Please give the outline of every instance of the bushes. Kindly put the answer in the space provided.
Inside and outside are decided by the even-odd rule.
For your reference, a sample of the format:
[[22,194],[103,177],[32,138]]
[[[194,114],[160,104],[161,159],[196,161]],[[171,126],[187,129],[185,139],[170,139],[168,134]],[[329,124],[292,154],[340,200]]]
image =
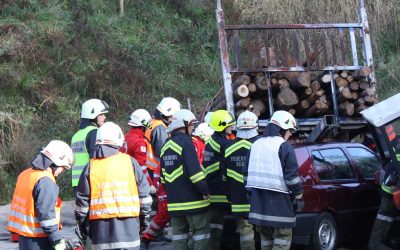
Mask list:
[[[195,7],[189,4],[184,4],[177,10],[173,3],[161,0],[151,1],[126,1],[126,12],[124,17],[119,17],[118,2],[99,0],[60,0],[56,1],[28,0],[7,1],[1,5],[0,30],[0,111],[8,116],[0,122],[0,132],[6,140],[2,140],[1,161],[9,162],[0,170],[8,173],[0,179],[0,186],[7,187],[2,203],[9,201],[17,174],[28,164],[39,148],[53,139],[60,139],[69,142],[79,123],[80,106],[87,98],[100,98],[108,102],[111,108],[107,119],[115,121],[126,129],[127,116],[136,108],[147,108],[151,113],[162,97],[172,95],[185,103],[187,97],[191,98],[192,106],[198,111],[214,93],[218,87],[220,79],[215,20],[213,8]],[[70,174],[65,172],[58,181],[64,198],[71,197]],[[11,123],[19,129],[10,131]]]

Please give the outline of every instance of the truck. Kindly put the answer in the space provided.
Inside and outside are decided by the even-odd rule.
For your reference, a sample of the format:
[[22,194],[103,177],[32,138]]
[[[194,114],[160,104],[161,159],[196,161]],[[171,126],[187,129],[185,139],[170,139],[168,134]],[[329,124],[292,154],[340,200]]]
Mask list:
[[[379,187],[370,176],[366,177],[359,173],[360,164],[350,153],[349,148],[360,148],[367,153],[367,148],[362,145],[342,143],[354,140],[359,142],[371,134],[377,151],[376,157],[383,166],[391,162],[398,163],[386,130],[391,123],[396,129],[400,128],[399,123],[400,111],[393,114],[384,113],[385,120],[378,123],[379,117],[377,107],[376,82],[372,52],[369,24],[364,0],[359,0],[358,21],[353,23],[283,24],[252,24],[226,25],[221,1],[217,0],[216,12],[223,85],[220,89],[205,107],[202,113],[202,119],[210,112],[220,109],[226,109],[237,117],[244,110],[253,111],[259,118],[259,130],[263,130],[275,110],[287,110],[296,117],[298,129],[292,140],[297,145],[296,154],[309,160],[310,167],[315,167],[313,152],[333,148],[338,148],[345,152],[346,158],[351,161],[352,168],[358,177],[344,183],[334,180],[326,186],[332,189],[327,191],[331,194],[339,192],[354,192],[347,187],[368,187],[365,198],[371,203],[366,206],[369,210],[367,232],[363,239],[368,239],[368,234],[379,205]],[[336,228],[344,225],[335,214],[333,210],[320,210],[317,217],[307,217],[303,214],[297,215],[310,221],[303,223],[307,230],[294,230],[294,243],[310,245],[314,249],[335,249],[336,243]],[[397,237],[399,228],[397,225],[388,239],[389,245],[398,247]],[[382,102],[395,107],[392,100],[399,100],[400,94],[393,99]],[[333,214],[331,226],[325,218]],[[297,154],[299,150],[307,151],[306,154]],[[374,154],[371,149],[368,154],[374,159]],[[339,230],[339,236],[347,235]],[[335,142],[325,146],[324,142]],[[327,239],[326,235],[335,236]]]
[[224,14],[220,0],[218,0],[216,14],[222,70],[223,86],[202,111],[202,118],[209,112],[219,109],[226,109],[237,116],[246,109],[251,110],[259,116],[259,126],[262,131],[275,110],[282,109],[289,111],[294,115],[298,123],[298,131],[296,135],[298,140],[312,142],[325,140],[329,138],[349,140],[358,134],[365,132],[367,124],[359,112],[377,102],[376,89],[376,83],[371,45],[370,32],[364,0],[361,0],[358,13],[359,21],[355,23],[293,24],[280,25],[276,24],[226,25],[224,18]]

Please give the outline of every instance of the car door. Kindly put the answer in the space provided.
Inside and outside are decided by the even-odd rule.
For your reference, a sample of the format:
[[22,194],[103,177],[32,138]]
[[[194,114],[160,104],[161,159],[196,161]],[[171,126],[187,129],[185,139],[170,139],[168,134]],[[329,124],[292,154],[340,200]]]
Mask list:
[[346,148],[356,168],[357,175],[359,176],[360,182],[360,186],[358,192],[357,199],[357,203],[359,207],[359,211],[358,216],[354,218],[356,225],[362,226],[364,230],[359,232],[364,232],[364,236],[368,237],[369,233],[371,229],[377,213],[379,207],[380,201],[380,186],[377,184],[375,182],[374,174],[381,169],[381,163],[380,159],[375,156],[371,151],[361,146],[348,146]]
[[375,173],[380,170],[382,164],[379,158],[373,153],[369,150],[361,146],[348,146],[346,148],[356,168],[357,175],[358,175],[362,186],[359,194],[360,198],[360,206],[364,208],[378,208],[380,201],[380,196],[379,185],[375,181]]
[[330,210],[334,213],[337,224],[339,235],[343,240],[347,234],[347,229],[354,228],[354,219],[358,212],[359,208],[357,195],[359,194],[359,189],[361,184],[356,175],[352,164],[341,147],[333,147],[331,148],[322,148],[312,151],[313,163],[320,180],[319,185],[315,186],[319,189],[321,200],[325,201],[326,210]]

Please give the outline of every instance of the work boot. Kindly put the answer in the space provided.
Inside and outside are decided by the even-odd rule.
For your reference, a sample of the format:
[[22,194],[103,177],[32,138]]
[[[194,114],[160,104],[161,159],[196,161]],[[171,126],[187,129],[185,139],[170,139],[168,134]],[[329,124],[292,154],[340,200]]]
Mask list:
[[150,242],[147,238],[143,237],[142,237],[140,245],[140,250],[147,250],[149,247]]

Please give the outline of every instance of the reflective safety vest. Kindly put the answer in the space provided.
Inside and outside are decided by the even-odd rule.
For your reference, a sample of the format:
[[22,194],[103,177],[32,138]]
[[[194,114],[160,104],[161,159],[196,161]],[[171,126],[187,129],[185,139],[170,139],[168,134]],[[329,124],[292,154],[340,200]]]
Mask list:
[[122,153],[117,154],[106,158],[90,159],[90,174],[89,178],[91,190],[90,196],[89,219],[90,220],[113,218],[135,217],[139,216],[140,209],[140,205],[137,186],[132,163],[129,155]]
[[289,191],[284,180],[282,167],[279,156],[279,149],[282,143],[286,142],[282,137],[278,136],[274,136],[272,137],[264,137],[257,140],[253,145],[251,149],[249,161],[247,183],[246,188],[254,188],[263,189],[286,193],[289,193]]
[[151,143],[151,134],[154,129],[160,125],[166,127],[164,123],[160,120],[153,120],[152,123],[152,128],[145,131],[145,136],[147,140],[145,140],[147,145],[146,160],[146,164],[148,168],[155,172],[159,171],[160,167],[160,161],[159,157],[155,154],[155,152],[154,148]]
[[72,169],[72,187],[76,187],[78,184],[80,176],[84,168],[88,163],[90,158],[90,156],[86,147],[86,140],[88,133],[95,129],[97,129],[97,127],[92,125],[90,125],[85,128],[80,130],[76,133],[74,135],[72,138],[71,143],[71,147],[73,151],[74,157],[74,163]]
[[60,215],[62,203],[59,197],[56,205],[54,203],[56,215],[56,218],[39,221],[36,209],[35,208],[34,199],[32,194],[35,186],[41,177],[48,177],[55,183],[55,177],[49,171],[37,170],[30,168],[22,172],[18,177],[16,186],[11,205],[11,211],[9,216],[7,229],[11,232],[27,237],[40,238],[47,237],[47,234],[43,231],[42,226],[44,227],[56,225],[60,226]]

